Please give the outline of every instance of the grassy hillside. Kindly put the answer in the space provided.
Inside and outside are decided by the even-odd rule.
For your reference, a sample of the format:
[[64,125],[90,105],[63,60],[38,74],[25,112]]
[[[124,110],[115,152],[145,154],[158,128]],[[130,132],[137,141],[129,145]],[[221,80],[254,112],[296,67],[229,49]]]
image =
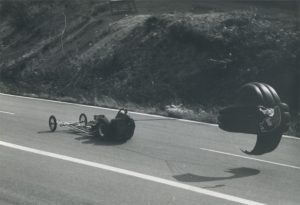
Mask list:
[[184,105],[192,110],[195,115],[205,115],[204,120],[215,121],[214,114],[218,108],[231,102],[238,87],[247,82],[256,81],[268,83],[276,89],[283,100],[291,106],[294,120],[292,132],[299,132],[299,63],[300,43],[299,20],[299,4],[291,2],[283,4],[275,3],[271,4],[247,2],[191,2],[174,1],[171,5],[169,1],[149,2],[137,1],[138,13],[112,15],[107,3],[99,1],[6,1],[2,0],[0,10],[0,88],[2,92],[19,93],[30,93],[49,98],[67,98],[86,103],[110,106],[132,103],[146,107],[155,107],[156,111],[172,103]]

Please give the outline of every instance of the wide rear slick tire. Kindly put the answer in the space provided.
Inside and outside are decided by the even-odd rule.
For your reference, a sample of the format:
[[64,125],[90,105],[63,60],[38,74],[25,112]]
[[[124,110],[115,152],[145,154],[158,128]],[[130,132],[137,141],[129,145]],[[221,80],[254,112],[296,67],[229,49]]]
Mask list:
[[99,119],[98,118],[97,123],[94,129],[95,129],[95,135],[98,139],[105,140],[109,139],[110,135],[110,128],[109,124],[110,124],[107,118],[105,117],[101,118],[103,119]]
[[130,139],[131,139],[134,134],[135,128],[135,124],[134,120],[128,117],[126,118],[116,118],[112,120],[111,121],[110,125],[111,131],[111,135],[112,139],[116,141],[125,142]]
[[98,115],[94,117],[96,122],[96,124],[93,128],[93,133],[94,131],[96,137],[102,140],[105,140],[119,142],[123,143],[133,137],[135,128],[135,123],[133,119],[129,116],[127,114],[127,110],[125,109],[120,109],[115,118],[110,121],[103,115]]

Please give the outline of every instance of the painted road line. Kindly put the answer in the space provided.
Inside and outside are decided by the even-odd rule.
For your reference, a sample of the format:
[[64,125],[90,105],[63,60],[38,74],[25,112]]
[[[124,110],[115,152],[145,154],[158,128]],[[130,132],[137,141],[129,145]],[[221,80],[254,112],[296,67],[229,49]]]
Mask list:
[[264,204],[254,201],[234,196],[213,191],[177,182],[157,177],[133,171],[128,170],[107,165],[99,163],[84,160],[54,153],[36,149],[18,145],[2,141],[0,141],[0,145],[2,146],[11,148],[28,152],[57,159],[63,160],[83,165],[100,169],[116,173],[133,177],[145,180],[162,184],[181,189],[205,195],[242,204],[255,205],[261,205]]
[[251,160],[262,162],[274,165],[285,167],[296,169],[299,169],[300,171],[300,167],[292,165],[285,164],[281,163],[274,162],[266,160],[259,159],[255,158],[249,157],[244,156],[230,153],[219,151],[211,149],[203,148],[199,148],[200,150],[212,152],[220,154],[225,155],[236,157],[242,158],[246,159]]
[[0,109],[0,113],[12,115],[16,114],[14,113],[5,111],[1,111]]
[[296,137],[285,135],[282,136],[283,138],[292,139],[300,140],[300,137]]
[[[22,96],[0,93],[0,95],[5,96],[20,98],[34,100],[40,101],[58,103],[58,104],[73,105],[83,107],[85,107],[99,109],[111,111],[118,111],[118,109],[107,108],[103,107],[87,105],[66,102],[53,100],[43,99],[39,98]],[[206,125],[214,127],[218,127],[218,125],[216,124],[214,124],[202,122],[190,120],[182,119],[167,117],[158,115],[142,113],[138,112],[130,112],[131,113],[139,115],[153,117],[158,118],[169,119],[173,119],[179,121],[197,124]],[[300,138],[291,136],[283,135],[283,138],[293,139],[298,140],[300,140]]]

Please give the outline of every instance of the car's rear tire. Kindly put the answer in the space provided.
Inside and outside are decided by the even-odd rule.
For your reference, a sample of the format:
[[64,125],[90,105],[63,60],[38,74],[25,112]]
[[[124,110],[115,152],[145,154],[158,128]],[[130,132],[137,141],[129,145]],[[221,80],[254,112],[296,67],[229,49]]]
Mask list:
[[95,129],[95,136],[100,139],[107,139],[109,136],[109,121],[105,118],[106,119],[102,118],[104,119],[99,119],[94,129]]
[[112,138],[117,141],[124,142],[128,140],[133,136],[135,128],[135,124],[134,120],[130,118],[127,115],[127,117],[123,119],[121,118],[116,118],[112,120],[111,121],[111,126],[110,124],[112,134]]

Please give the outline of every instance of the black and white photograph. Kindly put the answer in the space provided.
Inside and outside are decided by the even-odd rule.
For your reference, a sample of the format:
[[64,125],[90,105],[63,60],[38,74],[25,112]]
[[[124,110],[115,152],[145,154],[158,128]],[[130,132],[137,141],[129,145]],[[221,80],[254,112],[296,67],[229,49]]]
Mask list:
[[300,1],[296,0],[0,0],[0,205],[236,205],[300,205]]

